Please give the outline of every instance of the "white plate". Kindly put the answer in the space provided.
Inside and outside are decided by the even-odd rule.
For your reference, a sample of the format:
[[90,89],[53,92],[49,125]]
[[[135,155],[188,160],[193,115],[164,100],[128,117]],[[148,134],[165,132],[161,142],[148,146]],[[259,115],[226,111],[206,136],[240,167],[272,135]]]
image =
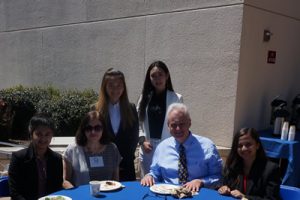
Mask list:
[[98,181],[101,183],[100,187],[100,191],[109,191],[116,190],[122,187],[122,184],[119,182],[111,180],[106,180],[104,181]]
[[61,200],[73,200],[71,198],[66,196],[60,195],[51,195],[43,197],[42,197],[37,200],[46,200],[48,198],[51,200],[57,200],[55,198],[61,197],[64,199],[58,199]]
[[151,185],[150,189],[152,192],[160,194],[171,194],[171,192],[175,189],[181,188],[180,187],[180,186],[169,184],[156,184],[152,186]]

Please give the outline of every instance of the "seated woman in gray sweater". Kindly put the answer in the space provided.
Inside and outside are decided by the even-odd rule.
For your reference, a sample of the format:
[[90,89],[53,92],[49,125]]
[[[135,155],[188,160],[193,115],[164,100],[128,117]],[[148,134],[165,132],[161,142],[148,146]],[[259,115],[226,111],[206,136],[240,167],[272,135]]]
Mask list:
[[63,187],[66,189],[85,184],[88,184],[90,180],[119,180],[119,164],[121,160],[120,154],[115,144],[110,142],[106,129],[103,117],[96,111],[91,111],[86,114],[81,123],[75,137],[76,143],[68,146],[63,156],[63,174],[64,180]]

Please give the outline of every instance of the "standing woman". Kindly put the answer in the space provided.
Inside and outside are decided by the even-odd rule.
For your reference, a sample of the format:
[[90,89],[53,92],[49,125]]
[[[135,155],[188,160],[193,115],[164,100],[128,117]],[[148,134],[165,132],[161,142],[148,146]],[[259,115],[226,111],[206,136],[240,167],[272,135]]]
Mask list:
[[120,181],[131,181],[136,180],[135,169],[134,165],[135,153],[138,141],[138,117],[135,105],[129,102],[126,86],[124,74],[120,71],[111,68],[106,71],[103,77],[101,86],[99,94],[99,99],[95,106],[95,109],[100,112],[103,116],[107,127],[108,133],[113,142],[116,144],[122,157],[122,160],[120,164]]
[[141,174],[142,177],[148,173],[151,165],[153,154],[159,142],[166,138],[170,136],[167,124],[166,113],[167,109],[170,104],[183,101],[181,95],[174,92],[169,71],[165,63],[161,61],[154,61],[148,68],[145,79],[143,88],[142,93],[138,102],[138,111],[140,124],[139,137],[139,143],[141,146],[140,152]]
[[234,136],[230,153],[226,161],[225,170],[224,168],[223,186],[218,189],[219,193],[223,195],[230,195],[236,198],[245,198],[251,200],[260,200],[264,199],[273,200],[277,200],[281,199],[279,194],[280,190],[280,174],[278,165],[268,160],[266,156],[257,132],[252,128],[243,128]]
[[119,180],[119,165],[121,157],[115,144],[110,142],[108,134],[105,126],[104,119],[98,111],[90,111],[85,116],[81,122],[75,137],[76,143],[70,144],[64,152],[63,161],[63,172],[64,180],[63,187],[66,189],[85,184],[88,184],[92,180]]
[[63,176],[62,171],[63,168],[61,155],[51,150],[49,146],[55,130],[53,122],[49,117],[43,114],[37,114],[30,119],[29,126],[29,131],[31,142],[28,148],[15,152],[12,155],[9,170],[9,185],[10,195],[13,200],[30,200],[39,198],[62,189]]

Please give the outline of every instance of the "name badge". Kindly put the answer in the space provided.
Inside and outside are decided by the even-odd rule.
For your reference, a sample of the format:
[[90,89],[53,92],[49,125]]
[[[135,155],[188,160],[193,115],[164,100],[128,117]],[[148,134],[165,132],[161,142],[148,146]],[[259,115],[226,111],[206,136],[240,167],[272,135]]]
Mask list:
[[94,156],[89,158],[90,162],[90,166],[93,168],[94,167],[103,167],[104,165],[104,164],[102,156]]

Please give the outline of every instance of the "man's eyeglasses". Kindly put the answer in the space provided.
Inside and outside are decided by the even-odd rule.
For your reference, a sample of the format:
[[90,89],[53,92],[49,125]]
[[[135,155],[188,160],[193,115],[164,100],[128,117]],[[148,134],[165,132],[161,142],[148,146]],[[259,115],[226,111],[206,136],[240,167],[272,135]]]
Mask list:
[[89,125],[87,126],[86,126],[84,130],[87,132],[92,132],[94,129],[95,132],[99,132],[103,130],[103,126],[102,125],[98,125],[94,126]]
[[176,129],[177,127],[182,128],[187,124],[184,122],[180,123],[170,123],[169,125],[172,129]]

